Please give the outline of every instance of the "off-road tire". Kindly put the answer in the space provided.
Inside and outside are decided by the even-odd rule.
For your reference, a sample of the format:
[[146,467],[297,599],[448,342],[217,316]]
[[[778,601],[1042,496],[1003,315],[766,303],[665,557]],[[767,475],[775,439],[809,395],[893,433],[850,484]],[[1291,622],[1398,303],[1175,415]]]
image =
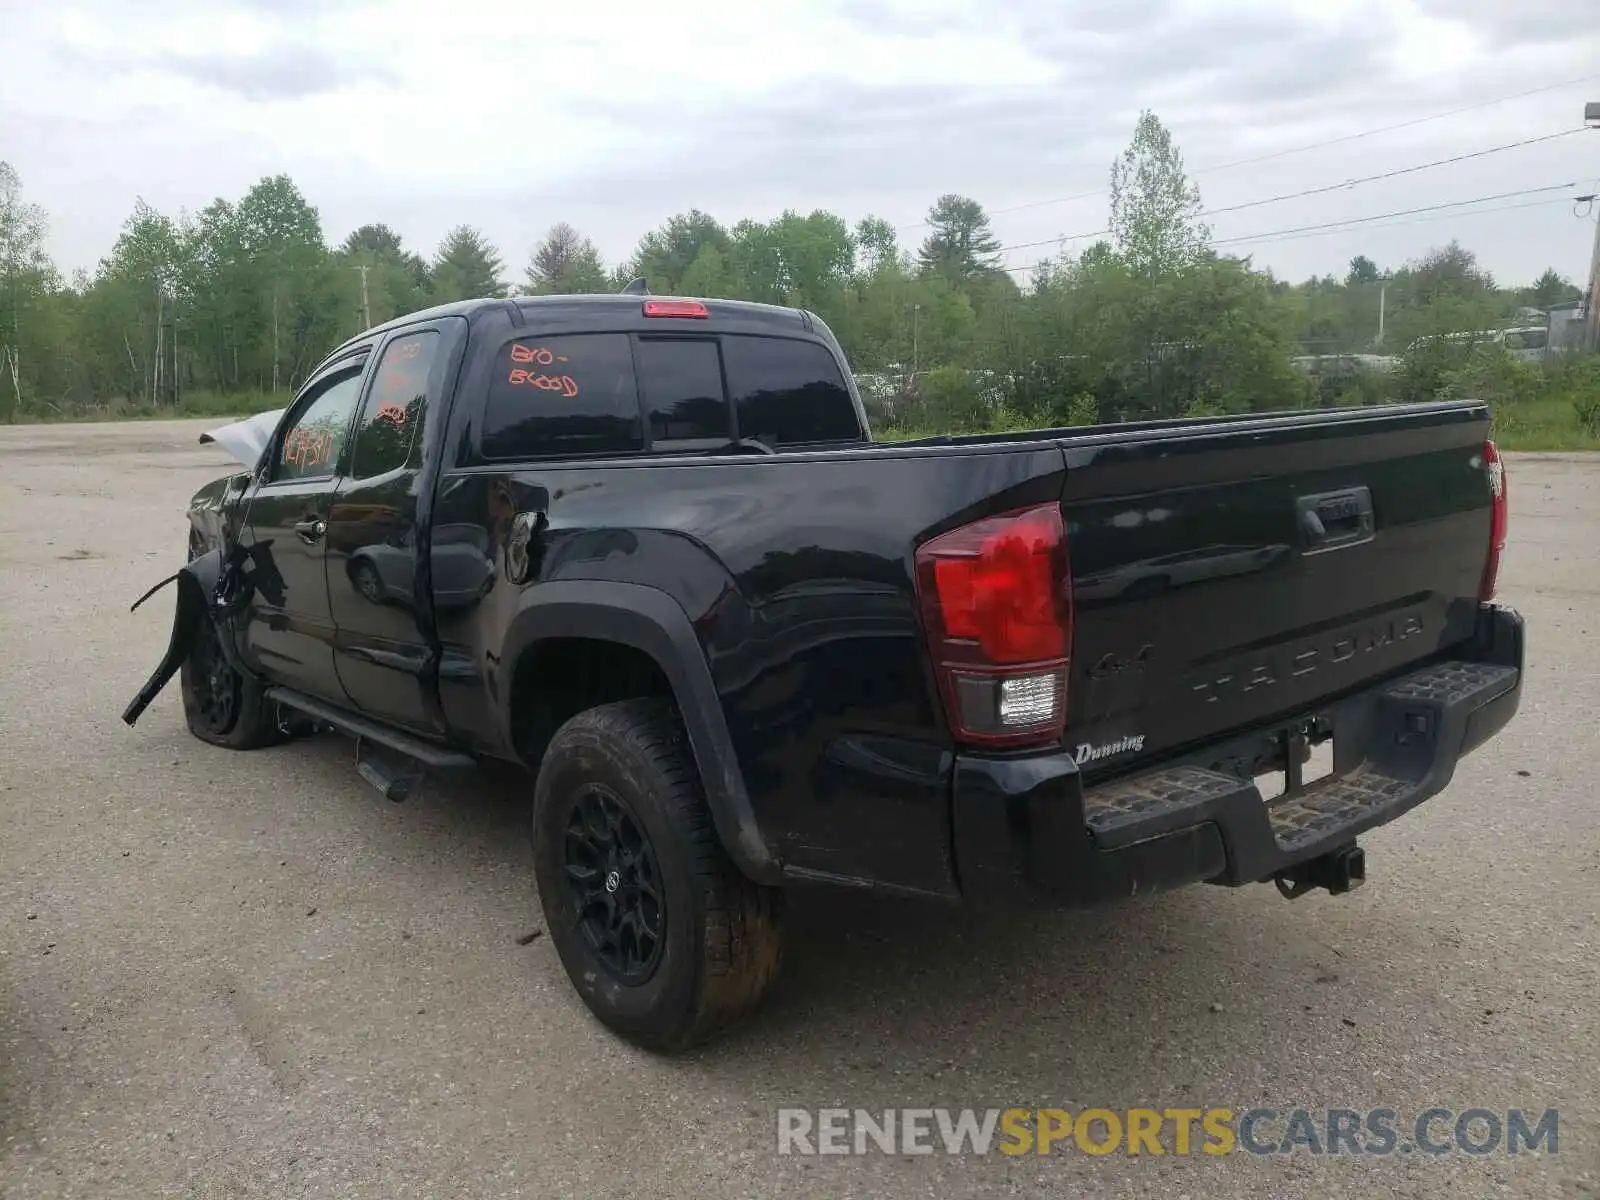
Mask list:
[[[752,883],[732,862],[720,842],[682,726],[670,703],[642,698],[597,706],[570,719],[553,735],[539,768],[533,807],[534,862],[547,928],[568,974],[584,1002],[601,1022],[634,1044],[659,1052],[676,1053],[703,1041],[757,1007],[776,975],[781,957],[780,890]],[[598,787],[622,802],[644,833],[659,870],[664,901],[661,946],[653,971],[640,982],[625,982],[603,958],[580,924],[580,901],[568,879],[568,828],[575,806]]]

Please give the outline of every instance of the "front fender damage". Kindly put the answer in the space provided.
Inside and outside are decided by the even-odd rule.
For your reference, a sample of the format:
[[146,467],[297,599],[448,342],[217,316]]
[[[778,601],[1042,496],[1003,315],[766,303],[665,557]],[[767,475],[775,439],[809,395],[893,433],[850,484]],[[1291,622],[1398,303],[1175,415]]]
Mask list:
[[[169,583],[177,583],[177,593],[173,623],[167,651],[155,670],[122,714],[123,722],[132,726],[175,674],[188,656],[197,635],[206,622],[226,566],[221,550],[214,549],[192,560],[176,573],[151,588],[130,607],[132,612]],[[226,653],[228,639],[223,638]]]

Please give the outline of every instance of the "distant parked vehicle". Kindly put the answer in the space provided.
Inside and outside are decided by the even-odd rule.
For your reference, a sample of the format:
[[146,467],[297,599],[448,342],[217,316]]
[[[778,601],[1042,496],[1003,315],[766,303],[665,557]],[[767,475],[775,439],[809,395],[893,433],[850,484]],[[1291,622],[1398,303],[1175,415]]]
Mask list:
[[1397,361],[1394,357],[1374,354],[1325,354],[1297,356],[1291,359],[1291,363],[1302,372],[1313,377],[1349,377],[1364,371],[1374,373],[1390,373],[1396,368]]
[[1510,353],[1521,361],[1534,362],[1542,362],[1547,357],[1549,345],[1549,330],[1544,327],[1522,327],[1501,331],[1499,342]]
[[1407,350],[1414,352],[1442,344],[1454,345],[1467,349],[1481,345],[1498,346],[1521,361],[1542,362],[1547,357],[1549,342],[1549,329],[1542,326],[1519,326],[1505,329],[1475,331],[1425,336],[1412,342]]

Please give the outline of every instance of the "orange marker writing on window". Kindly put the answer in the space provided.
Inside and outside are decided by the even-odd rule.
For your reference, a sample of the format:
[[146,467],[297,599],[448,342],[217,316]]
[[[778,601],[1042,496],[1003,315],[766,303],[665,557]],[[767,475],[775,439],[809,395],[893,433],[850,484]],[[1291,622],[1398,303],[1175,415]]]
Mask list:
[[521,363],[535,363],[539,365],[549,365],[556,359],[552,351],[544,347],[530,347],[524,346],[519,343],[513,343],[511,347],[511,361]]
[[569,397],[577,396],[580,390],[578,384],[568,375],[557,376],[534,373],[520,368],[510,370],[507,382],[513,385],[526,385],[549,391],[558,391]]

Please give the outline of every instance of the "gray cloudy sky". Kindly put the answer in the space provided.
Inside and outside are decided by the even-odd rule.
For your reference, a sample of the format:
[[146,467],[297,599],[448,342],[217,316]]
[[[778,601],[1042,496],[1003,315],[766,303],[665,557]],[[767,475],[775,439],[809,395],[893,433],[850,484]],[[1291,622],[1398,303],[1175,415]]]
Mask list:
[[[330,242],[366,221],[385,221],[426,254],[456,222],[481,226],[519,279],[531,245],[557,219],[578,224],[613,262],[669,214],[696,205],[727,221],[823,206],[854,220],[869,212],[912,227],[940,191],[967,193],[986,204],[1006,245],[1092,232],[1105,226],[1105,196],[1039,203],[1100,190],[1142,107],[1153,107],[1174,132],[1210,209],[1315,188],[1581,126],[1584,100],[1600,98],[1600,24],[1579,0],[595,0],[578,3],[391,0],[1,0],[0,152],[51,216],[52,250],[63,268],[93,267],[139,196],[169,213],[240,194],[261,175],[287,171],[321,212]],[[1214,236],[1288,277],[1342,270],[1356,252],[1392,266],[1457,236],[1506,282],[1527,281],[1548,265],[1582,280],[1594,224],[1574,218],[1570,196],[1600,184],[1600,132],[1586,132],[1390,180],[1215,216]],[[1496,202],[1531,206],[1487,214],[1466,209],[1290,240],[1252,241],[1258,234],[1570,182],[1576,187]],[[1227,170],[1205,169],[1588,76],[1588,81],[1407,128]],[[1019,265],[1049,251],[1035,246],[1007,253]]]

